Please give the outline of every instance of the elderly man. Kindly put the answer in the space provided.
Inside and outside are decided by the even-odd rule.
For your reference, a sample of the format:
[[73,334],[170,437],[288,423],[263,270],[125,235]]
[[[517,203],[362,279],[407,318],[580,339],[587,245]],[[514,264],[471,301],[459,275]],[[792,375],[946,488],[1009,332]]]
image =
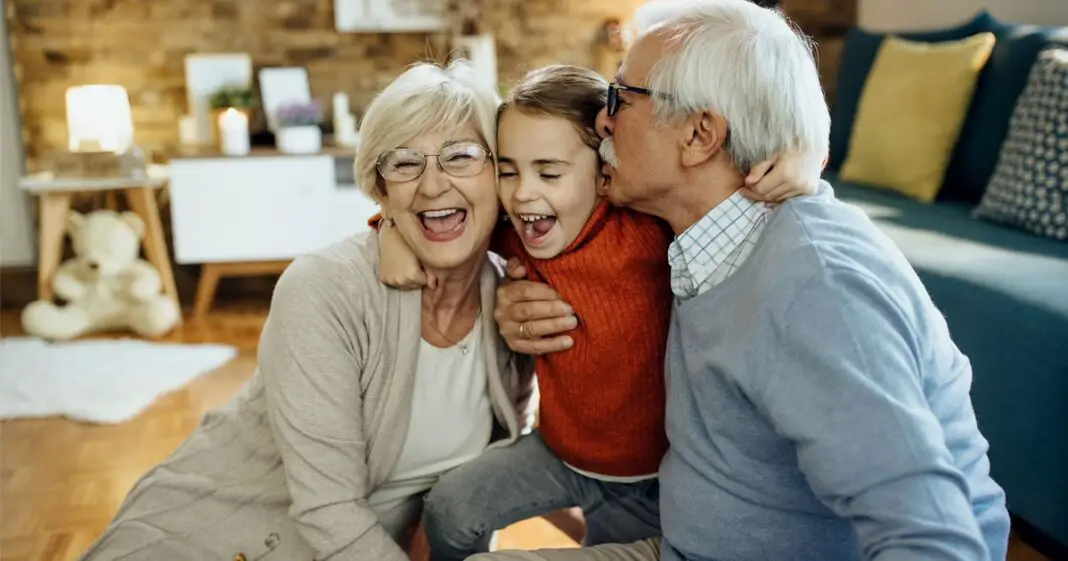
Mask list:
[[[669,252],[676,300],[667,354],[667,429],[671,447],[660,468],[662,540],[575,550],[493,553],[477,559],[813,561],[892,560],[1004,560],[1010,526],[1002,489],[990,478],[986,439],[979,433],[969,397],[972,368],[952,341],[945,322],[901,253],[859,210],[837,201],[826,183],[814,196],[792,199],[772,211],[741,196],[743,169],[787,150],[826,151],[829,119],[809,44],[779,14],[740,0],[651,1],[638,14],[640,37],[628,53],[601,119],[605,140],[601,153],[612,167],[609,194],[612,201],[665,219],[678,235]],[[520,352],[549,352],[561,348],[561,320],[555,294],[546,286],[516,281],[499,290],[498,321],[512,348]]]

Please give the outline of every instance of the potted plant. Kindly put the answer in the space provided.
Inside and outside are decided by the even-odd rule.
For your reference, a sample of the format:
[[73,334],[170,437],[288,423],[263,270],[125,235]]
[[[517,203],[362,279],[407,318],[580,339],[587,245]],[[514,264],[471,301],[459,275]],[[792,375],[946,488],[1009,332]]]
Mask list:
[[209,99],[209,105],[211,112],[211,119],[212,137],[217,145],[221,140],[219,125],[219,119],[225,111],[232,108],[244,114],[247,120],[251,118],[251,113],[255,105],[255,97],[252,89],[241,86],[223,86],[213,92]]
[[322,120],[322,109],[319,102],[314,100],[309,102],[299,102],[280,105],[275,114],[277,122],[276,145],[280,152],[292,154],[304,154],[318,152],[321,148],[321,131],[319,124]]

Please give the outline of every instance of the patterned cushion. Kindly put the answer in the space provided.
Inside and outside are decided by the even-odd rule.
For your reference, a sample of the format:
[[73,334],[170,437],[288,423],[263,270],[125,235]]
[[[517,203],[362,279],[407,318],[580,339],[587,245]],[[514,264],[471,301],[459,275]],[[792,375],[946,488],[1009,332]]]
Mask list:
[[995,171],[982,200],[975,212],[975,216],[1023,229],[1036,234],[1060,240],[1068,240],[1068,48],[1050,48],[1041,53],[1032,67],[1027,84],[1016,105]]

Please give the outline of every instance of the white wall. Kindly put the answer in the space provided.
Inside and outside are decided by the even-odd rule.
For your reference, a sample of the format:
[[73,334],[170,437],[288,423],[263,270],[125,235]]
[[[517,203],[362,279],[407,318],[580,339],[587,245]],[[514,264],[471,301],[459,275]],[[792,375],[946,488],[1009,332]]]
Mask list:
[[859,0],[858,11],[859,25],[863,28],[876,31],[899,30],[917,30],[944,27],[965,21],[984,8],[1001,21],[1056,26],[1068,25],[1068,0]]
[[32,220],[32,200],[18,189],[17,182],[23,170],[23,147],[20,140],[20,131],[16,100],[16,91],[12,71],[5,19],[0,12],[0,267],[32,265],[35,261],[35,232]]

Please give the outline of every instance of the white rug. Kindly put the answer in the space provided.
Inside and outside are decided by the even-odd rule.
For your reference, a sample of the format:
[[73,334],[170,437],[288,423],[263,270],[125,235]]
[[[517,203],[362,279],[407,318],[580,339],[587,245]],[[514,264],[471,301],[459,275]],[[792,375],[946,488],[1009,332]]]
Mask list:
[[165,393],[180,388],[199,375],[225,364],[238,353],[232,346],[200,344],[168,344],[129,339],[115,340],[88,340],[54,344],[37,338],[19,337],[0,339],[0,419],[57,416],[94,423],[118,423],[134,417]]

